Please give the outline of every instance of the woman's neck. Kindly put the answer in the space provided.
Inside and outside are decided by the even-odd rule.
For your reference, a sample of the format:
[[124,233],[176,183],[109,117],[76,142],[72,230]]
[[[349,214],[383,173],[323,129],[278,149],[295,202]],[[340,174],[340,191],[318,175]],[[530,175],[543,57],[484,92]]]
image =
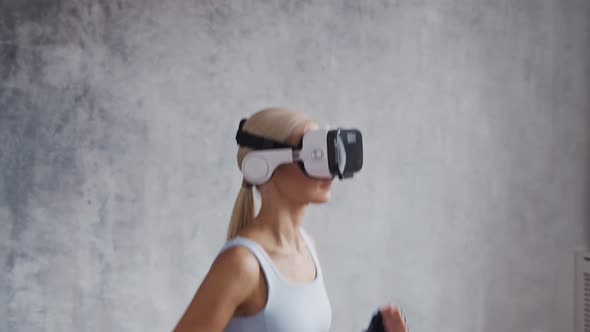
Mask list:
[[276,201],[268,202],[263,201],[260,211],[256,217],[256,223],[268,230],[273,241],[277,246],[294,248],[298,251],[303,244],[300,237],[300,231],[308,204],[296,204]]

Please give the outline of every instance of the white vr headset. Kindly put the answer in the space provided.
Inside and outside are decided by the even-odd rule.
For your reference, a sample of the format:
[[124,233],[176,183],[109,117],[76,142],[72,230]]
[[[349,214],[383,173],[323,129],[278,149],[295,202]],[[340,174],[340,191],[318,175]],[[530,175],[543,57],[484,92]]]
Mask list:
[[358,129],[328,128],[307,131],[297,146],[291,145],[246,132],[242,129],[246,119],[241,119],[236,136],[237,145],[254,149],[248,152],[243,159],[241,167],[244,178],[248,183],[258,185],[265,183],[270,179],[274,171],[281,164],[298,163],[304,173],[309,177],[321,179],[332,179],[337,176],[341,179],[350,178],[362,168],[363,160],[362,135]]

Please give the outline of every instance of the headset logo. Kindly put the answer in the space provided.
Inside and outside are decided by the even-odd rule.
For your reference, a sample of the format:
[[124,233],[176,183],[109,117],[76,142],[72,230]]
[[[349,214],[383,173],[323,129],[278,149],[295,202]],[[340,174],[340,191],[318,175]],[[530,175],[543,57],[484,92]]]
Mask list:
[[315,149],[312,154],[312,158],[315,160],[321,160],[323,156],[323,151],[319,149]]

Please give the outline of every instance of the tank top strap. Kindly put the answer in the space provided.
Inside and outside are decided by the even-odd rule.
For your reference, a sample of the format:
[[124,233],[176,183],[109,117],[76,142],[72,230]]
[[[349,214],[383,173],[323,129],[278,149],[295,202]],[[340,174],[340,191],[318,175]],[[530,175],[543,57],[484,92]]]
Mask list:
[[323,274],[318,255],[315,247],[312,240],[311,241],[311,237],[303,227],[300,227],[300,231],[305,242],[310,251],[311,254],[317,270],[318,275],[320,278]]
[[258,261],[265,278],[267,282],[270,295],[270,288],[275,285],[275,279],[274,270],[272,265],[272,261],[264,249],[256,242],[252,240],[243,237],[237,236],[230,240],[225,243],[219,252],[218,256],[224,251],[234,247],[243,247],[247,249],[255,256]]

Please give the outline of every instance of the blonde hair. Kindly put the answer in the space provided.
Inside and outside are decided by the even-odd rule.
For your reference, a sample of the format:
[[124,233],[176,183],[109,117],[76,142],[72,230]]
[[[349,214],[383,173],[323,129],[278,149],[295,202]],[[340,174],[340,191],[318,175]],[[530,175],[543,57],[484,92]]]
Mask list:
[[[311,118],[306,114],[283,108],[267,108],[259,111],[250,116],[244,124],[243,130],[249,133],[265,137],[280,142],[286,143],[296,129],[304,127],[313,122]],[[227,234],[227,240],[234,238],[241,231],[252,223],[255,217],[254,192],[252,186],[246,186],[242,185],[234,204]],[[246,147],[239,147],[237,154],[237,162],[240,169],[242,161],[246,154],[253,149]]]

